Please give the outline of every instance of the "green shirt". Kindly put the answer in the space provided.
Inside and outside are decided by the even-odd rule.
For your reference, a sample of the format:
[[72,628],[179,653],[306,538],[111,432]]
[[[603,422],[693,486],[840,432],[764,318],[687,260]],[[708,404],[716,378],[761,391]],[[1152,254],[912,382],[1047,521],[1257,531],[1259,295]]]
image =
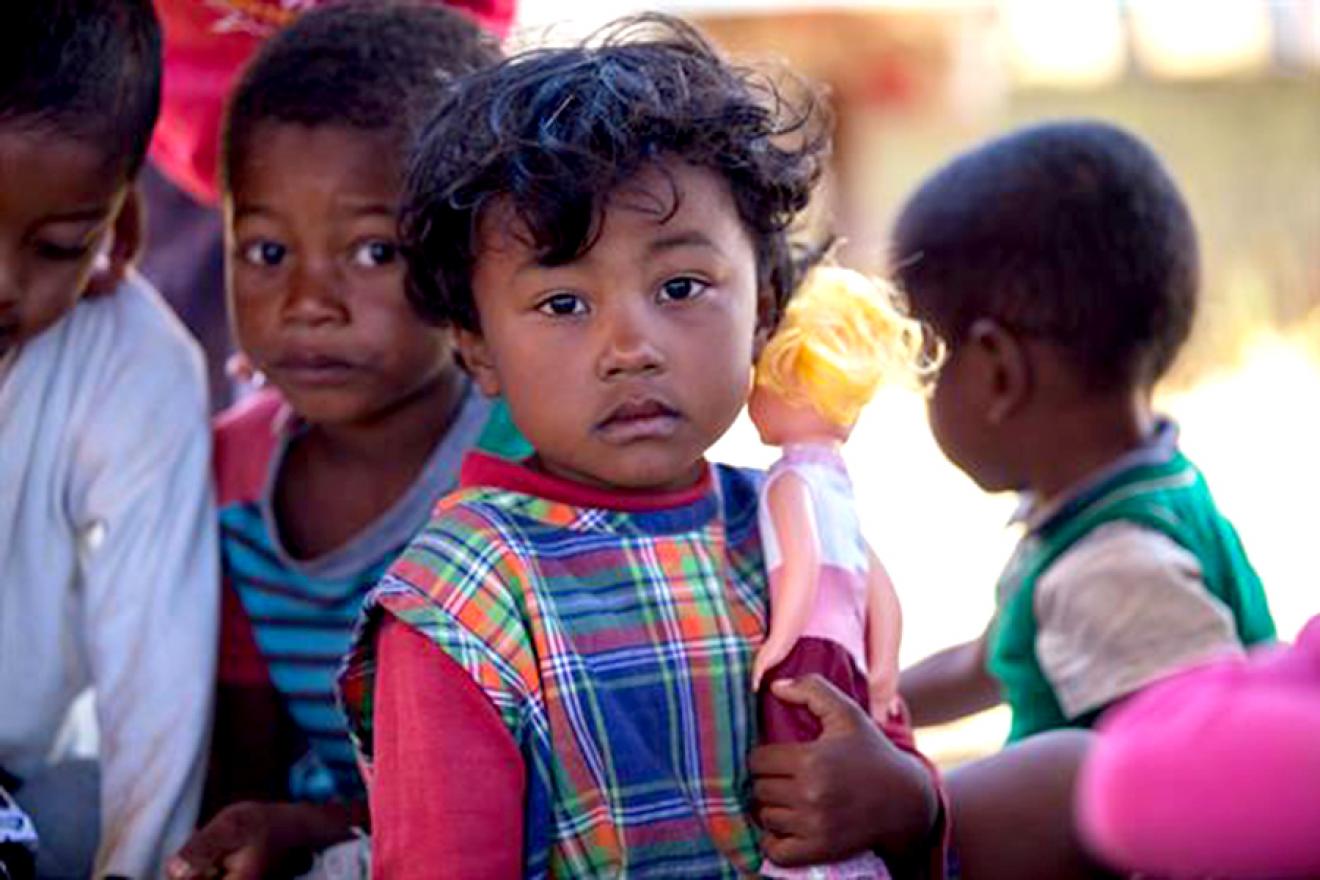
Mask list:
[[1199,563],[1205,588],[1230,611],[1239,640],[1248,645],[1272,639],[1275,631],[1262,587],[1230,522],[1219,512],[1201,473],[1171,443],[1168,456],[1145,456],[1107,476],[1071,500],[1025,536],[1000,580],[998,613],[990,634],[988,664],[1014,714],[1009,742],[1046,730],[1066,726],[1088,726],[1095,713],[1069,718],[1041,667],[1037,651],[1036,587],[1042,575],[1077,542],[1104,524],[1125,521],[1162,533],[1193,556]]

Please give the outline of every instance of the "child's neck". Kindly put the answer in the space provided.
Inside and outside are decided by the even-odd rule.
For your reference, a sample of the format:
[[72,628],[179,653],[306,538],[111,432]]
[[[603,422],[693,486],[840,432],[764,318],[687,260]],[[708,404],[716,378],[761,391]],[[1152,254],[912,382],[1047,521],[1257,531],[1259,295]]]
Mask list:
[[359,467],[388,469],[424,462],[447,431],[463,387],[461,377],[436,382],[367,421],[334,425],[310,424],[304,436],[326,462]]
[[1155,424],[1148,391],[1139,389],[1122,391],[1100,396],[1089,396],[1075,405],[1061,410],[1040,430],[1027,475],[1026,486],[1042,504],[1051,502],[1069,489],[1122,456],[1139,448],[1149,440]]
[[435,380],[370,420],[349,424],[310,424],[287,452],[275,489],[275,511],[285,549],[299,558],[316,558],[341,547],[390,509],[415,483],[435,449],[450,428],[466,386],[463,376],[456,371],[447,371]]

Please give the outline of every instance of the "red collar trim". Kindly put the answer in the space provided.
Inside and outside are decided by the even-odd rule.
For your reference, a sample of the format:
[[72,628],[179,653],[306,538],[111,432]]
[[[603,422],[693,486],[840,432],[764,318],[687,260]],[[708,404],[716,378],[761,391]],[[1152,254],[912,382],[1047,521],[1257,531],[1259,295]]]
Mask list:
[[691,487],[664,492],[613,490],[589,486],[534,469],[527,464],[531,460],[513,461],[474,450],[465,456],[460,473],[461,487],[485,486],[508,490],[574,506],[632,512],[643,512],[680,507],[696,502],[708,494],[712,486],[711,468],[703,467],[701,476]]

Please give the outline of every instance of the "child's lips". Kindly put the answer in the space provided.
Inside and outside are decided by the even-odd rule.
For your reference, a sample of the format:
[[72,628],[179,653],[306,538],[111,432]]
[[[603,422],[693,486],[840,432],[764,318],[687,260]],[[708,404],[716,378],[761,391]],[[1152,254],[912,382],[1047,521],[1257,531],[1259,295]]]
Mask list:
[[350,361],[329,355],[310,352],[294,352],[280,357],[270,363],[269,371],[278,379],[305,386],[330,386],[343,384],[354,376],[359,370],[358,366]]
[[669,439],[677,430],[683,418],[678,411],[659,400],[646,399],[625,402],[610,412],[608,416],[597,425],[596,431],[606,442],[622,444],[646,440]]

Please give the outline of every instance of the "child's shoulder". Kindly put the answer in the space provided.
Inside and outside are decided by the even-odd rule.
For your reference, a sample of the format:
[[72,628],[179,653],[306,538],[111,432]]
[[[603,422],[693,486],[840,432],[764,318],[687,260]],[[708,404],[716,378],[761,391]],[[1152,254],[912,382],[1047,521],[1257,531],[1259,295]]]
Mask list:
[[[23,386],[25,395],[40,402],[40,419],[46,430],[101,437],[100,452],[124,451],[112,442],[118,437],[130,449],[136,444],[138,453],[173,443],[191,443],[205,433],[207,416],[206,387],[202,354],[199,346],[148,281],[131,272],[113,293],[83,299],[58,322],[22,347],[8,377]],[[155,430],[159,425],[170,425],[170,430]]]
[[115,363],[130,373],[99,378],[119,380],[137,379],[149,373],[154,385],[175,383],[204,390],[203,354],[196,341],[150,282],[135,272],[130,272],[116,290],[108,295],[82,299],[67,317],[65,327],[52,328],[66,332],[62,342],[82,350],[89,368]]
[[288,407],[278,393],[272,390],[262,390],[239,401],[216,417],[213,432],[213,467],[221,505],[237,497],[255,497],[264,483],[271,459],[279,440],[280,430],[289,413]]

